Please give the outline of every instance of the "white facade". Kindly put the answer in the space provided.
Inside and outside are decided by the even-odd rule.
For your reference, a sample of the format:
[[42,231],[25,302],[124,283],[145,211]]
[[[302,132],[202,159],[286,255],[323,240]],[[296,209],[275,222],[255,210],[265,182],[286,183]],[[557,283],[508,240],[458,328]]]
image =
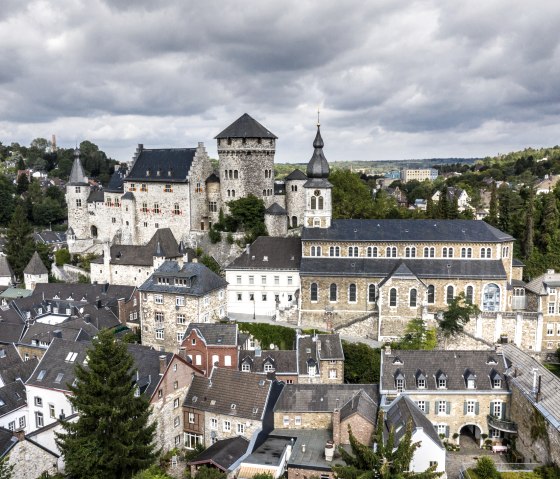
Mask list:
[[41,283],[48,283],[48,274],[26,274],[28,273],[24,274],[24,279],[25,289],[32,290],[35,288],[36,284]]
[[300,287],[300,279],[298,270],[245,270],[227,269],[226,274],[226,280],[228,284],[227,296],[228,304],[228,312],[231,317],[237,314],[252,314],[256,317],[273,317],[279,309],[288,309],[296,304],[296,292]]
[[64,391],[47,388],[43,388],[28,384],[26,387],[28,407],[28,416],[27,421],[28,427],[26,432],[32,432],[57,421],[61,415],[65,417],[73,414],[73,410],[67,395]]
[[428,436],[422,427],[418,427],[413,431],[412,438],[412,443],[421,442],[414,454],[410,466],[410,470],[418,473],[423,472],[431,466],[435,462],[437,462],[436,472],[445,472],[446,451],[444,447],[435,443],[433,439]]
[[16,430],[22,430],[27,431],[28,419],[28,411],[26,406],[23,406],[0,417],[0,427],[13,431]]

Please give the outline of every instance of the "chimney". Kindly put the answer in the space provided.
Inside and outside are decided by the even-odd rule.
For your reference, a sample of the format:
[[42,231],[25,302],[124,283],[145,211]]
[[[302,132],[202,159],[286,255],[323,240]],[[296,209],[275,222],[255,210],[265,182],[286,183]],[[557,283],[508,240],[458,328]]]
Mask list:
[[178,354],[181,358],[186,359],[187,359],[186,349],[185,347],[181,347],[179,348],[179,352]]
[[341,442],[341,437],[340,414],[340,409],[336,408],[333,412],[333,420],[332,418],[333,424],[332,423],[333,431],[333,440],[334,444],[339,445]]
[[20,429],[13,431],[13,436],[19,441],[24,441],[25,439],[25,432],[23,429]]
[[125,298],[119,298],[117,299],[118,305],[118,318],[121,323],[125,325],[126,325],[127,316],[125,308]]
[[162,375],[164,374],[167,367],[166,360],[167,359],[166,355],[160,355],[159,358],[159,365],[160,375]]
[[91,323],[91,315],[89,314],[84,315],[84,318],[83,318],[86,323]]
[[332,440],[328,440],[325,446],[325,460],[328,462],[332,462],[332,461],[334,454],[335,446],[334,448],[334,443]]
[[391,347],[390,345],[386,345],[385,348],[385,355],[390,356],[391,354]]
[[248,256],[250,256],[250,244],[246,244],[246,251]]

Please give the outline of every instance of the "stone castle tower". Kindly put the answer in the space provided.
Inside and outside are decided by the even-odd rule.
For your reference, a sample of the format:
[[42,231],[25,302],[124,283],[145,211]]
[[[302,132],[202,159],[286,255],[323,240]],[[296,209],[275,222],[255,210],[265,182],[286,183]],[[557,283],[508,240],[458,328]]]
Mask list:
[[91,190],[88,179],[85,175],[80,159],[80,151],[77,147],[75,151],[74,160],[68,183],[66,186],[66,200],[68,207],[68,238],[71,242],[75,237],[82,238],[88,238],[91,234],[88,211],[88,200]]
[[271,206],[274,201],[274,161],[276,136],[249,115],[246,113],[216,136],[220,167],[220,184],[221,198],[224,203],[250,194],[263,199],[266,207]]
[[320,125],[318,122],[316,136],[313,144],[314,152],[307,166],[307,180],[304,185],[305,195],[304,226],[311,228],[329,228],[331,224],[332,214],[332,185],[328,180],[330,168],[323,152],[324,143],[321,136],[320,129]]

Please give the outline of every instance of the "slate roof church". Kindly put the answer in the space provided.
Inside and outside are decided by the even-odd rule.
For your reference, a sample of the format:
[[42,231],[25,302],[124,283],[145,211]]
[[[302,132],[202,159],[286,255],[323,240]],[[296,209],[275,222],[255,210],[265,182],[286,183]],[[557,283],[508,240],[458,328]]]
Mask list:
[[71,252],[100,251],[102,242],[136,245],[145,245],[159,228],[170,228],[178,241],[185,240],[194,233],[206,232],[218,219],[220,208],[227,212],[227,202],[252,194],[263,199],[267,209],[266,222],[270,235],[284,235],[288,226],[299,226],[304,218],[302,209],[304,192],[302,186],[307,180],[307,176],[298,170],[287,177],[284,187],[274,186],[274,159],[277,137],[248,114],[244,114],[216,136],[219,159],[219,172],[214,172],[203,142],[195,148],[177,148],[149,149],[140,144],[136,150],[130,171],[123,167],[115,172],[105,190],[91,187],[85,174],[77,150],[66,191],[68,207],[68,245]]

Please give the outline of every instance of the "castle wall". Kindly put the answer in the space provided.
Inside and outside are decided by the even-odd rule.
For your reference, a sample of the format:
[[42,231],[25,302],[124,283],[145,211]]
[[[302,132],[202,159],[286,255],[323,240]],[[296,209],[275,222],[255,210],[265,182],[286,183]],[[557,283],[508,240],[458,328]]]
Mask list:
[[290,180],[286,181],[285,208],[287,211],[287,215],[289,219],[289,226],[293,228],[302,225],[304,220],[304,214],[306,201],[305,196],[305,191],[303,186],[307,180]]

